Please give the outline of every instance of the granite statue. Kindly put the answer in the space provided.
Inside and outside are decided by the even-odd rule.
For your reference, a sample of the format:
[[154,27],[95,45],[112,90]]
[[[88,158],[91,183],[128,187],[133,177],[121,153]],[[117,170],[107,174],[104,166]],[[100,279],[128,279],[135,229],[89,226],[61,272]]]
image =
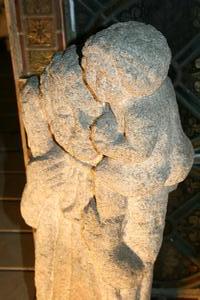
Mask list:
[[190,142],[182,130],[175,94],[171,81],[167,76],[171,57],[171,53],[165,37],[151,25],[131,21],[123,23],[117,23],[89,38],[78,56],[76,46],[71,46],[64,52],[55,54],[51,62],[39,78],[35,76],[29,78],[21,92],[24,124],[27,134],[31,155],[27,170],[27,181],[23,194],[21,205],[21,212],[26,222],[34,229],[35,249],[35,280],[38,300],[130,300],[150,300],[153,268],[162,240],[168,196],[187,175],[193,163],[193,150]]

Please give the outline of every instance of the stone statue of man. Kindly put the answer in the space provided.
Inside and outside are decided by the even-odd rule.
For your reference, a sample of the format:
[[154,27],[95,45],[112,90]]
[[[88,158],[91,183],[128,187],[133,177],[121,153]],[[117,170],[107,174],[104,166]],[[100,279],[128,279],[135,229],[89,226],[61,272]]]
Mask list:
[[57,53],[40,78],[33,77],[28,80],[22,91],[23,117],[32,156],[27,167],[27,182],[23,195],[21,207],[22,214],[26,222],[35,229],[35,278],[38,300],[118,300],[145,300],[150,299],[153,266],[161,245],[165,219],[168,195],[188,174],[193,162],[193,148],[182,130],[174,90],[167,75],[171,57],[169,48],[163,35],[150,25],[131,21],[114,25],[100,32],[88,39],[82,51],[82,57],[78,57],[75,46],[70,47],[63,53]]

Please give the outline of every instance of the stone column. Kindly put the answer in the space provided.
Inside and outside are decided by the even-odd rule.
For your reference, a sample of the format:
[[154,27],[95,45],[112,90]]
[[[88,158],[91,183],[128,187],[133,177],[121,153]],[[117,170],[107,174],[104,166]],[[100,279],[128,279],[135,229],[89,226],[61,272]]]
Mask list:
[[182,131],[174,90],[167,75],[171,56],[166,40],[161,33],[151,26],[136,22],[117,23],[87,39],[82,51],[82,57],[78,57],[75,46],[68,48],[65,52],[56,54],[49,65],[39,78],[35,77],[29,78],[22,92],[24,125],[27,133],[31,156],[27,171],[27,182],[23,195],[21,206],[22,215],[27,223],[35,229],[35,278],[38,300],[132,300],[150,300],[153,266],[161,245],[164,226],[168,195],[187,175],[193,163],[193,150],[190,142]]

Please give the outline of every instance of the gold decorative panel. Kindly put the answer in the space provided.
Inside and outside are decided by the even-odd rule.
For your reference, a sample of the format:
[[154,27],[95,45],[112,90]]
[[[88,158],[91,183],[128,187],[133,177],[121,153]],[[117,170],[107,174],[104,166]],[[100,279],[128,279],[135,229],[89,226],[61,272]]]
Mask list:
[[38,17],[40,18],[27,18],[26,21],[25,26],[26,38],[28,46],[32,47],[33,46],[41,46],[48,47],[55,46],[56,44],[55,35],[54,33],[56,29],[52,18],[45,18]]
[[28,51],[28,58],[30,69],[31,69],[33,73],[37,74],[42,72],[44,68],[44,66],[46,66],[50,60],[54,52],[52,51],[44,50],[38,51],[40,50],[30,50],[32,51]]
[[[53,13],[53,5],[52,1],[46,0],[25,0],[22,2],[23,12],[26,15],[48,15]],[[42,2],[42,6],[41,4]]]
[[14,12],[13,16],[16,20],[16,31],[17,42],[19,46],[20,64],[18,64],[18,70],[19,78],[41,73],[44,68],[48,63],[55,52],[59,50],[63,50],[65,47],[65,33],[63,23],[63,8],[62,10],[63,0],[16,0],[12,2]]

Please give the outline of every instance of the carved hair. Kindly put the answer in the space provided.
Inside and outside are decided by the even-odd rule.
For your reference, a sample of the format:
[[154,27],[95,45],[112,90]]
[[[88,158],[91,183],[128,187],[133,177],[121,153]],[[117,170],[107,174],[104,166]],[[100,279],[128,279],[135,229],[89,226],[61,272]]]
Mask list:
[[110,102],[106,94],[107,89],[115,97],[117,93],[124,94],[126,90],[132,97],[146,96],[151,94],[160,87],[167,75],[171,57],[171,53],[166,40],[161,33],[151,26],[136,22],[131,21],[129,22],[116,24],[106,29],[106,36],[104,30],[100,32],[88,39],[83,49],[83,53],[82,66],[85,72],[85,78],[87,82],[100,101]]

